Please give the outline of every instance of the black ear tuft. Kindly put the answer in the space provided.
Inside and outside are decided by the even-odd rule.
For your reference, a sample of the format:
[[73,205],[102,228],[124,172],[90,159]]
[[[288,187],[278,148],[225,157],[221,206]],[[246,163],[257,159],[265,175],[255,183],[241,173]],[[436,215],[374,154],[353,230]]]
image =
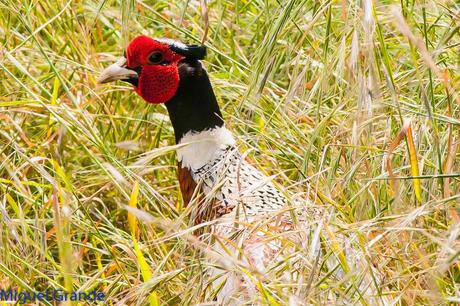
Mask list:
[[186,45],[174,43],[170,45],[171,50],[179,54],[191,59],[202,60],[205,58],[206,54],[206,47],[202,45]]
[[205,58],[207,49],[206,48],[205,46],[201,45],[187,45],[189,52],[190,53],[192,57],[198,60],[202,60]]

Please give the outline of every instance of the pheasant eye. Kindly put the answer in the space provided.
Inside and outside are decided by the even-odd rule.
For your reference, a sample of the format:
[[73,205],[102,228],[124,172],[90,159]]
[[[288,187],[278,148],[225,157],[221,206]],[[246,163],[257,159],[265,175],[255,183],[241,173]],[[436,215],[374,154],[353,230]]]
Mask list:
[[151,64],[157,64],[163,61],[163,57],[162,53],[158,51],[153,51],[155,52],[151,53],[148,59]]

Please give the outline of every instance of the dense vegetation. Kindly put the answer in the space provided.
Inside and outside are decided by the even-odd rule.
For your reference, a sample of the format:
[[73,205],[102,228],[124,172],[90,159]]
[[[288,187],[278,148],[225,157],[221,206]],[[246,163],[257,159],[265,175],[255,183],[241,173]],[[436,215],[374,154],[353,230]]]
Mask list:
[[[358,277],[336,277],[321,260],[296,267],[303,277],[298,283],[284,284],[281,277],[260,282],[259,294],[253,301],[270,304],[284,304],[289,298],[283,288],[288,287],[312,304],[336,302],[381,303],[386,299],[399,305],[460,303],[459,134],[460,5],[454,1],[363,1],[235,0],[201,1],[24,1],[0,0],[0,288],[35,290],[58,288],[72,290],[104,290],[110,301],[131,304],[194,304],[202,301],[207,279],[202,271],[206,261],[189,228],[188,209],[183,206],[177,182],[173,132],[163,105],[146,105],[126,84],[96,85],[98,72],[121,55],[127,42],[139,33],[194,42],[205,40],[208,50],[206,65],[229,128],[235,132],[241,149],[268,175],[276,175],[276,183],[291,199],[324,208],[329,214],[320,233],[324,253],[341,258],[340,237],[354,237],[353,244],[367,256],[368,262],[383,274],[382,289],[372,301],[360,298]],[[279,263],[288,271],[293,268],[288,261]],[[371,269],[347,272],[352,276]]]

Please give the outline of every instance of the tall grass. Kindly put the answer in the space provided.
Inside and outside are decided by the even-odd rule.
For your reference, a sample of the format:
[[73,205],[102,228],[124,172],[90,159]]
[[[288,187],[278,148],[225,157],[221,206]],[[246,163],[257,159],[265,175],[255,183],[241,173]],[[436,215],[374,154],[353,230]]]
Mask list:
[[357,277],[336,277],[322,260],[298,266],[282,261],[280,271],[297,269],[300,275],[297,283],[285,283],[281,277],[263,281],[253,303],[286,304],[290,299],[283,287],[300,294],[306,303],[320,304],[341,303],[382,304],[384,299],[398,305],[460,303],[459,132],[460,5],[454,1],[261,1],[208,1],[204,10],[204,1],[22,1],[0,0],[0,225],[0,287],[39,291],[48,288],[75,290],[102,290],[108,295],[108,304],[196,304],[202,302],[207,283],[200,243],[194,239],[189,224],[188,209],[183,206],[177,182],[173,132],[164,107],[146,105],[123,83],[99,87],[95,82],[98,72],[119,56],[129,40],[139,33],[200,43],[206,30],[203,12],[209,17],[207,66],[228,127],[236,133],[241,150],[248,150],[250,160],[268,175],[277,174],[276,183],[291,199],[307,201],[332,212],[320,234],[324,253],[340,258],[341,248],[333,241],[336,236],[357,237],[356,242],[369,259],[368,263],[383,274],[381,290],[372,302],[359,297]]

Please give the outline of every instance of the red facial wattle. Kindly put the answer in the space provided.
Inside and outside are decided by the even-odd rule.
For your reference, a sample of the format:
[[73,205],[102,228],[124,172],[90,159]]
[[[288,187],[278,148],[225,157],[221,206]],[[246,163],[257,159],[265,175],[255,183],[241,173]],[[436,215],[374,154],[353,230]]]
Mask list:
[[[179,86],[179,80],[178,63],[184,57],[172,51],[168,45],[146,36],[139,36],[131,41],[126,50],[127,64],[128,68],[140,70],[138,82],[134,89],[146,102],[155,104],[168,102],[175,94]],[[161,53],[162,59],[162,63],[153,63],[149,60],[150,55],[155,52]]]
[[153,66],[151,65],[143,66],[139,77],[138,84],[134,89],[146,102],[158,104],[168,102],[175,94],[179,85],[179,76],[177,64],[176,63],[165,66],[157,65]]

